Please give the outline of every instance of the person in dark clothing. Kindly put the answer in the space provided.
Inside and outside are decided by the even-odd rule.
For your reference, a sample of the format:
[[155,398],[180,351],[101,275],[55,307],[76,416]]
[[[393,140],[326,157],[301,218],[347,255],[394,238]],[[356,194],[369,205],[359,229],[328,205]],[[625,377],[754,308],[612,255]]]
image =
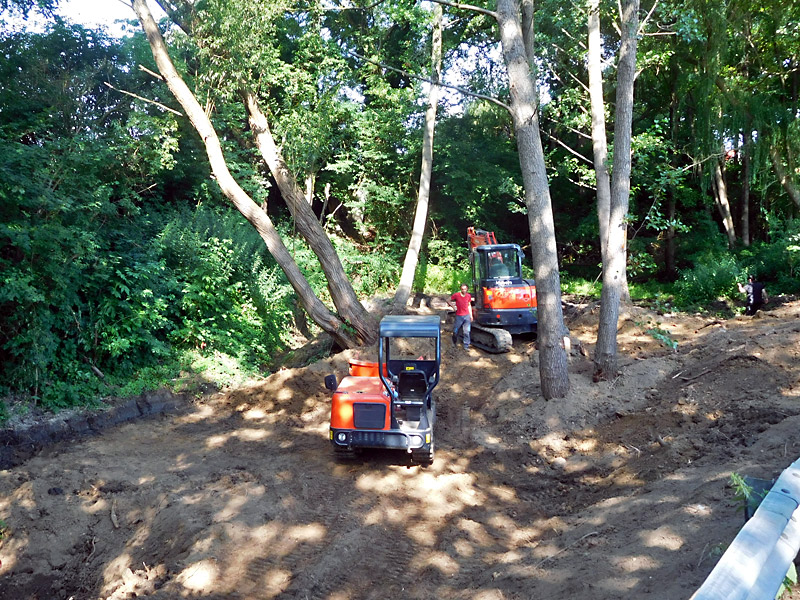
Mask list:
[[745,312],[746,315],[754,315],[769,299],[763,284],[755,281],[752,275],[748,277],[748,283],[743,285],[738,282],[739,291],[747,296],[747,304]]

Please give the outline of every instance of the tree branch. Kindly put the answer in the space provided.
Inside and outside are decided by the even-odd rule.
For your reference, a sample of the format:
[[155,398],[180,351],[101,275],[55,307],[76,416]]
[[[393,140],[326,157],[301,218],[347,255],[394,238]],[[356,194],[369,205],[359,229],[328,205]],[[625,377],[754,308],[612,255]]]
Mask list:
[[[387,2],[389,0],[377,0],[365,7],[355,6],[349,6],[335,5],[335,6],[319,8],[318,10],[325,12],[357,11],[368,11],[383,3]],[[288,12],[295,13],[306,13],[310,10],[306,8],[299,8],[297,9],[289,9]]]
[[568,71],[569,76],[588,94],[589,93],[589,89],[587,85],[582,81],[574,74],[570,71]]
[[658,0],[656,0],[650,10],[646,16],[642,21],[639,29],[637,35],[641,36],[644,35],[644,30],[646,25],[656,8],[658,4]]
[[545,131],[545,135],[550,139],[573,155],[589,164],[590,165],[594,165],[593,161],[570,147],[559,139],[550,133]]
[[164,79],[160,74],[153,71],[149,69],[142,65],[138,65],[138,68],[144,72],[161,81],[164,81]]
[[172,113],[178,116],[184,116],[182,113],[163,104],[158,102],[138,95],[128,91],[123,90],[116,88],[108,82],[103,82],[106,86],[113,90],[121,93],[135,98],[144,102],[156,105],[162,109]]
[[455,2],[450,2],[446,0],[430,0],[430,1],[453,8],[469,10],[483,14],[497,20],[497,13],[484,8],[472,5]]
[[417,80],[429,83],[432,85],[438,85],[445,88],[452,89],[462,94],[484,100],[494,104],[510,112],[510,107],[501,101],[493,97],[470,91],[460,87],[440,82],[436,82],[428,78],[414,74],[409,72],[362,56],[357,53],[350,51],[350,55],[366,62],[404,75]]
[[559,124],[563,127],[569,131],[587,140],[591,140],[592,139],[591,135],[587,134],[586,133],[574,128],[564,124]]

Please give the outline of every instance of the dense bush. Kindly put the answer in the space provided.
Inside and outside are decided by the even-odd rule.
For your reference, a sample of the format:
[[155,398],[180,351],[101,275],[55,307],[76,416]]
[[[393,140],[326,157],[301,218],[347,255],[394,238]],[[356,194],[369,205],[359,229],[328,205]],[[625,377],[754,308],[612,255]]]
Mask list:
[[768,284],[771,291],[775,293],[795,293],[800,292],[800,227],[800,219],[780,219],[772,216],[769,220],[771,233],[769,242],[758,241],[750,247],[742,250],[738,253],[738,258],[747,274],[751,274]]
[[[5,142],[0,143],[0,217],[0,393],[26,394],[50,408],[73,405],[112,392],[115,387],[138,377],[136,373],[170,364],[175,372],[181,367],[181,353],[190,350],[231,355],[247,369],[255,369],[286,343],[292,312],[292,291],[252,228],[226,210],[220,213],[202,207],[192,211],[165,208],[148,214],[118,195],[87,167],[81,157],[52,144],[44,147]],[[61,172],[59,186],[53,186],[53,170]]]
[[736,289],[736,282],[741,280],[741,269],[734,256],[716,252],[709,252],[695,257],[695,264],[693,268],[682,271],[676,286],[678,306],[701,306],[710,304],[722,297],[732,297]]
[[451,293],[457,290],[461,282],[470,283],[471,277],[469,269],[469,258],[465,247],[460,244],[455,244],[448,240],[432,237],[427,242],[421,254],[413,285],[414,291],[428,293]]

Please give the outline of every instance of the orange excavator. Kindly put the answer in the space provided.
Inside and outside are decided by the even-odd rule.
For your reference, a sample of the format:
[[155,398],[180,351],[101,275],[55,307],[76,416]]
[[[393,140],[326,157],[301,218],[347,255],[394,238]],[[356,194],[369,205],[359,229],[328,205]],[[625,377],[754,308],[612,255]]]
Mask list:
[[537,306],[535,281],[522,278],[522,264],[523,252],[517,244],[498,244],[494,232],[468,227],[467,238],[470,250],[470,265],[472,277],[473,315],[472,344],[491,353],[509,352],[512,347],[512,334],[535,333],[537,326]]

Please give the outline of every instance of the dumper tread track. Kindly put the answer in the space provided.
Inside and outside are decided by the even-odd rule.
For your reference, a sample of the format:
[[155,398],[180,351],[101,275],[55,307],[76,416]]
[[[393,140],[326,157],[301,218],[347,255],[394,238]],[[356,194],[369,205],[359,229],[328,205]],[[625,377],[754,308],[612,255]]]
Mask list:
[[413,462],[422,466],[430,466],[434,461],[434,450],[432,443],[429,450],[412,450],[411,457]]
[[337,461],[342,462],[349,462],[353,461],[358,458],[360,453],[357,449],[346,447],[334,447],[334,456]]

